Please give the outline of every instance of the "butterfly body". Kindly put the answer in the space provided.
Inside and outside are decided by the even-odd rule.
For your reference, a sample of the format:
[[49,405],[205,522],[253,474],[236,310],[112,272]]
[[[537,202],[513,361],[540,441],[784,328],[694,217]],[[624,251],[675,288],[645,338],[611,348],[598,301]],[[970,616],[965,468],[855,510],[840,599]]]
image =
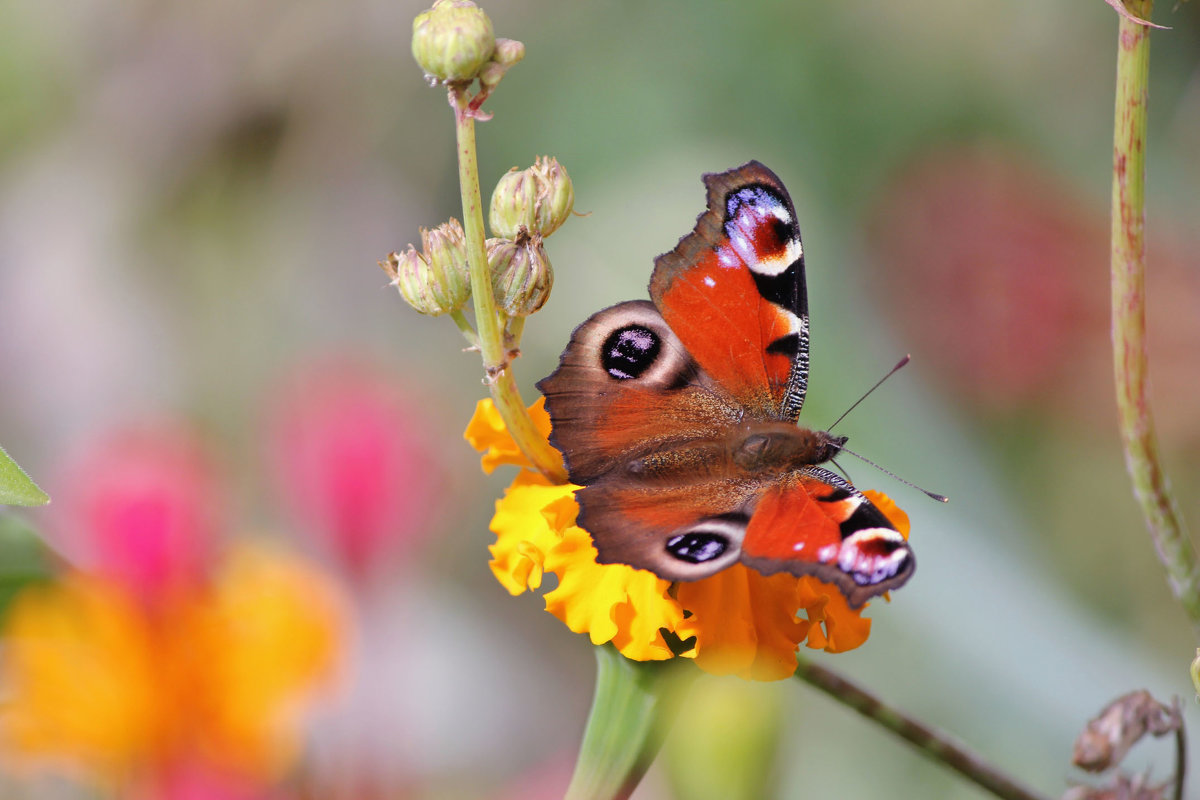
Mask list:
[[767,574],[814,575],[838,586],[853,606],[905,582],[916,566],[911,550],[889,520],[849,483],[822,466],[838,453],[846,438],[797,426],[808,378],[808,316],[802,243],[790,198],[777,176],[755,161],[729,172],[706,176],[709,208],[673,250],[657,259],[650,283],[651,301],[630,301],[599,311],[575,330],[555,372],[539,383],[552,421],[551,441],[562,453],[580,505],[579,525],[592,534],[601,563],[625,563],[673,580],[698,580],[739,561]]

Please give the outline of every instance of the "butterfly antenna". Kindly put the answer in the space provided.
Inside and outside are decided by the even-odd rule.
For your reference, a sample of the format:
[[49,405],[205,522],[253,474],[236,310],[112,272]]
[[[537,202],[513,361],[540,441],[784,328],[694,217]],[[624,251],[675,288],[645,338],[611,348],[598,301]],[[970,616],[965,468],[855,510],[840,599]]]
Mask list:
[[853,482],[848,473],[834,458],[830,458],[830,462],[836,469],[848,482],[853,483]]
[[830,431],[871,394],[877,389],[889,378],[908,363],[910,360],[910,355],[906,354],[894,367],[856,401],[836,420],[825,431]]
[[839,449],[844,452],[856,457],[902,483],[921,492],[932,499],[944,503],[948,502],[949,497],[926,490],[903,478],[865,457],[849,449],[842,445]]

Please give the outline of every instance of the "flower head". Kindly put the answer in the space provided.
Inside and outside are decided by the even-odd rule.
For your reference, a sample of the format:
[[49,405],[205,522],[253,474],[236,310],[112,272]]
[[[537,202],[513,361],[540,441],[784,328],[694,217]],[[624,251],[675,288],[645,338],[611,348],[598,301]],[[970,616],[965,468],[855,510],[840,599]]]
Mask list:
[[[687,656],[708,672],[731,673],[758,680],[784,679],[793,673],[799,644],[838,653],[862,645],[869,633],[871,621],[849,606],[839,589],[814,578],[781,574],[766,576],[737,564],[703,580],[674,584],[647,571],[620,564],[598,564],[590,535],[575,524],[578,511],[573,485],[554,485],[530,468],[513,443],[490,400],[482,400],[467,430],[466,437],[483,455],[483,467],[489,472],[503,462],[523,467],[498,504],[490,529],[498,535],[491,549],[493,574],[512,595],[540,589],[546,572],[557,576],[557,586],[545,594],[546,608],[576,633],[587,633],[594,644],[610,642],[626,657],[642,661]],[[886,496],[871,492],[871,500],[906,535],[907,519]],[[549,420],[540,400],[529,409],[539,429],[549,433]]]

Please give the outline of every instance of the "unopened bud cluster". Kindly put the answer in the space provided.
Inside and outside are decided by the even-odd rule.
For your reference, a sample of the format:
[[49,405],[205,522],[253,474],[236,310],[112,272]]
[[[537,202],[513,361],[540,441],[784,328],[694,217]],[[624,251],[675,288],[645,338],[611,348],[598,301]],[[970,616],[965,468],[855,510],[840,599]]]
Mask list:
[[452,219],[432,230],[421,229],[422,251],[418,253],[411,243],[403,253],[394,252],[379,264],[389,276],[403,298],[420,313],[431,315],[446,314],[462,308],[470,297],[471,291],[464,233],[459,221]]
[[[544,238],[559,229],[572,212],[574,195],[568,172],[552,157],[540,157],[526,170],[513,170],[502,177],[493,194],[490,214],[491,228],[496,237],[486,240],[487,260],[497,307],[508,318],[526,317],[543,307],[553,286],[553,270],[543,245]],[[437,315],[458,311],[472,295],[464,231],[457,220],[452,220],[432,230],[421,229],[422,247],[420,253],[411,245],[403,252],[390,254],[386,261],[379,262],[406,301],[422,314]]]
[[512,169],[500,179],[492,195],[489,216],[490,227],[496,238],[488,240],[488,259],[498,306],[508,315],[514,317],[526,316],[540,309],[548,297],[553,283],[553,271],[543,246],[543,239],[559,229],[572,212],[574,197],[573,187],[567,172],[553,157],[538,157],[532,167],[522,170]]
[[415,17],[413,28],[412,51],[416,61],[432,81],[450,84],[464,83],[479,78],[486,91],[493,89],[508,69],[524,58],[524,46],[521,42],[495,37],[492,24],[485,12],[469,0],[436,0],[432,7]]

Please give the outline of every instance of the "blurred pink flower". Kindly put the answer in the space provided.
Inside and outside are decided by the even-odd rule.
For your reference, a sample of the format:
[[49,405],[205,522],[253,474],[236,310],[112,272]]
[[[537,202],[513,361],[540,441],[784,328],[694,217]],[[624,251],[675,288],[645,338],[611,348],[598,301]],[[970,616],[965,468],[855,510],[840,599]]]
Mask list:
[[1005,411],[1045,399],[1063,372],[1094,341],[1107,342],[1107,234],[1101,209],[1086,207],[1065,184],[1026,159],[1000,150],[964,148],[939,151],[914,162],[882,192],[869,226],[873,254],[881,266],[875,282],[896,325],[913,338],[927,361],[954,387],[985,411]]
[[60,505],[58,542],[69,558],[86,570],[124,585],[133,595],[151,601],[168,591],[201,580],[208,571],[223,523],[223,497],[212,467],[195,436],[180,427],[168,423],[114,431],[92,444],[68,470],[56,498]]
[[357,577],[379,569],[417,539],[430,522],[440,486],[432,449],[418,432],[423,412],[407,401],[394,378],[358,362],[328,358],[300,369],[286,380],[270,408],[270,447],[274,470],[288,506],[300,526],[343,561]]
[[[1108,211],[1103,201],[1086,202],[1079,190],[1029,158],[994,146],[948,148],[915,160],[882,191],[869,222],[869,244],[879,268],[871,283],[892,321],[922,354],[922,362],[979,411],[996,416],[1036,408],[1076,423],[1107,429],[1114,424],[1110,322]],[[1148,246],[1147,302],[1153,396],[1159,433],[1182,448],[1200,441],[1200,422],[1192,400],[1200,390],[1200,371],[1196,371],[1195,343],[1200,335],[1200,317],[1193,310],[1200,282],[1194,226],[1159,218]]]

